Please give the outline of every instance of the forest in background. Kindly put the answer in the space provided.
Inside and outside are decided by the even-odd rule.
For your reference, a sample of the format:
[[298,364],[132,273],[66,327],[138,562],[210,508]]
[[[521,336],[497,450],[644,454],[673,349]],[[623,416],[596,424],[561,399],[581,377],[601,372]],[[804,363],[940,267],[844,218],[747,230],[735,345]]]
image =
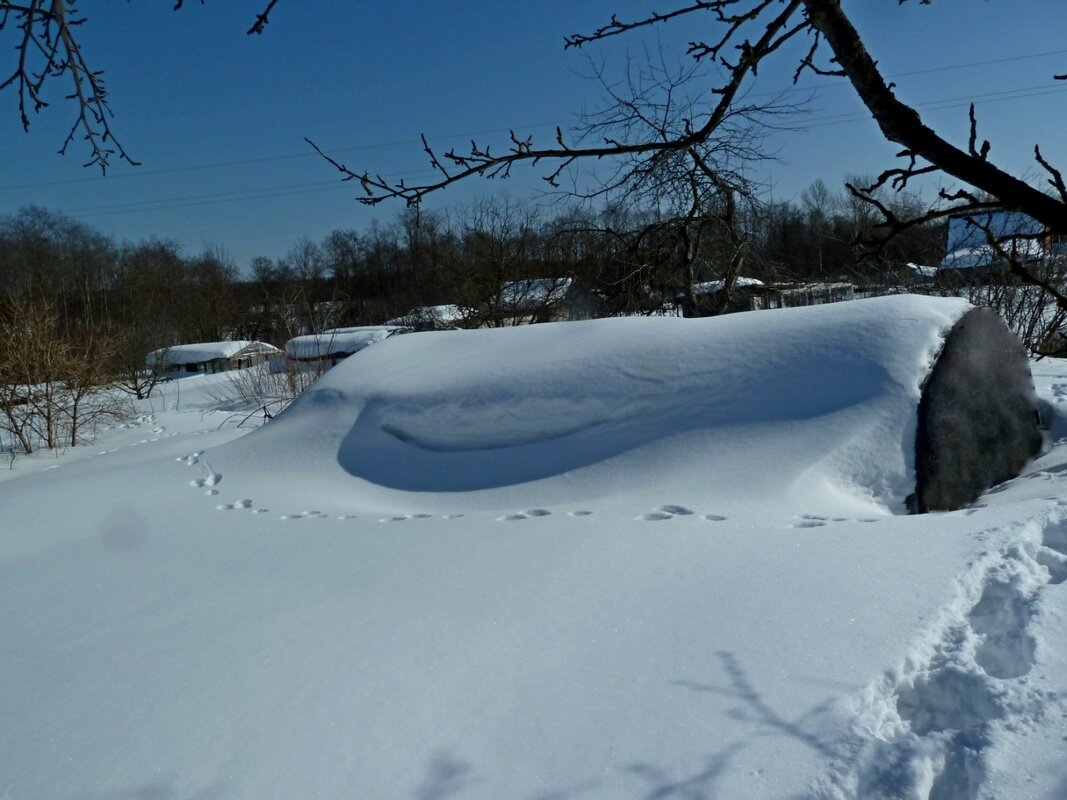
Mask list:
[[730,279],[730,272],[774,282],[843,280],[862,285],[907,282],[907,263],[936,264],[944,253],[944,226],[928,225],[894,242],[894,247],[872,258],[855,244],[877,222],[869,206],[816,182],[796,203],[769,203],[744,209],[741,244],[718,228],[715,214],[706,217],[697,248],[692,247],[694,220],[663,218],[654,211],[620,207],[546,209],[506,199],[488,200],[453,213],[403,211],[387,224],[375,223],[362,230],[335,230],[318,242],[304,236],[282,258],[257,257],[240,266],[226,254],[225,242],[191,254],[173,241],[151,237],[137,242],[120,242],[64,214],[30,206],[0,220],[0,320],[9,321],[28,303],[47,306],[59,333],[71,341],[108,338],[110,371],[143,367],[146,352],[185,342],[254,339],[279,345],[292,336],[344,325],[378,324],[418,307],[450,303],[474,308],[499,292],[505,282],[528,278],[569,278],[599,297],[604,314],[651,313],[682,294],[693,282]]

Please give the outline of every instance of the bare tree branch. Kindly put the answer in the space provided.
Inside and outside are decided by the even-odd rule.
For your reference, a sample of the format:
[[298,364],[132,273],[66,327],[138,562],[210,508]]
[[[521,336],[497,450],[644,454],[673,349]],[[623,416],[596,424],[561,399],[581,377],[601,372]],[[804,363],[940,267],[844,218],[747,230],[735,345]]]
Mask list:
[[[115,156],[132,165],[138,165],[115,136],[111,126],[112,112],[102,71],[91,67],[75,30],[87,21],[78,11],[78,0],[26,0],[22,2],[0,0],[0,33],[11,27],[17,34],[15,46],[17,57],[13,71],[0,81],[0,91],[12,87],[16,90],[19,119],[25,131],[30,128],[31,112],[37,114],[49,104],[45,97],[46,86],[56,83],[65,83],[67,88],[64,98],[72,103],[76,110],[75,117],[59,151],[63,155],[78,138],[86,143],[90,155],[85,166],[99,166],[104,173]],[[262,33],[278,0],[268,0],[248,33]],[[175,0],[173,11],[183,9],[186,0]]]
[[255,22],[246,33],[249,35],[256,34],[262,34],[266,25],[269,23],[269,17],[275,6],[278,0],[270,0],[261,13],[257,14]]
[[90,156],[86,166],[97,165],[105,172],[114,154],[131,164],[137,164],[113,134],[110,124],[111,112],[102,72],[91,67],[85,57],[73,29],[86,21],[78,15],[76,0],[32,0],[28,3],[17,4],[0,0],[0,31],[13,22],[21,35],[17,45],[18,61],[14,71],[0,85],[0,90],[17,85],[19,116],[25,131],[30,125],[30,107],[35,114],[48,105],[42,94],[48,80],[66,77],[70,87],[67,99],[72,100],[77,110],[76,116],[59,152],[64,153],[79,134],[88,145]]
[[987,160],[988,147],[977,151],[965,152],[952,145],[925,125],[916,110],[898,100],[884,79],[838,0],[803,0],[809,19],[826,40],[855,90],[888,140],[903,145],[910,156],[921,158],[948,174],[996,197],[1007,207],[1021,209],[1054,230],[1067,232],[1067,204],[1048,195],[997,167]]
[[[555,188],[562,172],[579,159],[600,159],[644,155],[652,162],[707,141],[735,111],[735,103],[744,81],[757,70],[760,62],[805,28],[807,23],[792,23],[802,4],[802,0],[782,0],[779,13],[764,22],[760,37],[753,44],[748,40],[734,46],[738,53],[737,62],[729,66],[724,84],[712,90],[719,99],[698,129],[689,124],[683,134],[651,140],[642,138],[635,141],[605,140],[601,146],[575,146],[568,144],[561,130],[557,128],[556,147],[535,147],[531,139],[518,140],[512,133],[510,147],[500,154],[493,154],[489,147],[473,141],[469,152],[446,151],[440,158],[430,150],[431,165],[441,174],[441,179],[428,183],[409,185],[402,181],[394,183],[368,171],[357,172],[327,156],[317,144],[309,139],[308,143],[341,173],[345,180],[358,180],[364,192],[361,202],[373,205],[389,198],[402,198],[410,207],[416,207],[428,195],[474,175],[490,178],[507,178],[515,163],[528,162],[534,165],[550,161],[554,166],[543,179]],[[718,0],[695,4],[679,11],[676,15],[699,10],[720,10],[743,0]],[[748,11],[737,16],[750,23],[779,0],[756,0]],[[617,23],[626,31],[635,24]],[[451,171],[442,171],[442,164],[451,164]],[[657,15],[642,24],[650,24],[658,19]],[[591,38],[603,38],[605,33]],[[717,47],[726,45],[725,39]]]

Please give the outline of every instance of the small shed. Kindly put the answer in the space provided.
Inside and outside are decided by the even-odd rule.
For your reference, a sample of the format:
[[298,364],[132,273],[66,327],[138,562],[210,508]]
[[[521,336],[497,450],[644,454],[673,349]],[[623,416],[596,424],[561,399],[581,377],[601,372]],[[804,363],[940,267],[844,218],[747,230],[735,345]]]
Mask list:
[[285,345],[285,352],[288,357],[296,361],[312,364],[333,366],[362,349],[392,336],[412,332],[412,327],[396,325],[383,325],[381,326],[362,326],[330,329],[318,334],[303,335],[292,338]]
[[277,347],[261,341],[238,340],[234,341],[206,342],[175,345],[150,352],[145,359],[146,366],[158,372],[175,373],[204,373],[209,374],[259,365],[281,352]]

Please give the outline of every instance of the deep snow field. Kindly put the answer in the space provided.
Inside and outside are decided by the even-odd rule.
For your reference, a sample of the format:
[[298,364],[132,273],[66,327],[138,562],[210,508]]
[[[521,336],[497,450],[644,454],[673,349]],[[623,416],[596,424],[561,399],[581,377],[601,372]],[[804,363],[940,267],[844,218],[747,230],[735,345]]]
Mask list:
[[209,389],[226,375],[173,380],[140,405],[136,421],[101,432],[95,445],[18,459],[0,480],[0,800],[468,800],[835,798],[1067,798],[1067,437],[1067,361],[1034,362],[1037,394],[1059,410],[1046,452],[1021,475],[959,512],[906,516],[918,389],[945,332],[968,307],[963,301],[897,297],[703,320],[623,319],[393,337],[346,360],[267,425],[220,408]]

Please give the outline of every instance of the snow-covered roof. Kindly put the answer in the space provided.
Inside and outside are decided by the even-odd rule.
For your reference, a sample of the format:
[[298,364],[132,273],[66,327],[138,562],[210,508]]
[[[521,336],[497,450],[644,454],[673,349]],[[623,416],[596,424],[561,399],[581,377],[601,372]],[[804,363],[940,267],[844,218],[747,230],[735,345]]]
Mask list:
[[1004,257],[988,242],[991,236],[999,243],[1001,248],[1011,255],[1025,259],[1039,258],[1045,255],[1044,234],[1046,230],[1044,225],[1022,212],[997,210],[991,210],[949,218],[946,240],[946,255],[941,264],[941,268],[962,269],[986,267],[1002,261]]
[[201,363],[217,359],[226,359],[241,355],[264,353],[276,353],[281,351],[272,345],[259,341],[238,340],[234,341],[205,342],[176,345],[150,352],[146,357],[146,364],[151,366]]
[[363,326],[331,329],[318,334],[312,334],[295,337],[286,342],[285,351],[290,357],[300,359],[312,359],[338,355],[349,355],[359,351],[372,344],[383,340],[395,334],[410,332],[410,327],[395,325],[384,325],[380,326]]
[[502,305],[517,309],[534,309],[552,305],[561,302],[565,297],[574,279],[569,278],[535,278],[507,282],[502,286],[499,297]]
[[905,266],[908,269],[912,271],[918,276],[924,278],[932,278],[936,276],[937,271],[937,267],[917,264],[909,261]]
[[414,327],[433,326],[433,327],[446,326],[463,321],[465,314],[459,306],[452,304],[418,307],[397,318],[387,321],[386,325]]
[[[712,294],[723,290],[725,283],[721,280],[714,280],[696,283],[692,286],[694,295],[707,294]],[[738,276],[735,281],[734,287],[759,286],[765,285],[761,280],[742,276]]]
[[949,218],[946,239],[946,251],[951,253],[987,245],[989,235],[1000,241],[1041,237],[1046,228],[1040,223],[1022,212],[992,210],[953,217]]
[[[941,262],[941,269],[968,269],[986,267],[1003,261],[1003,257],[995,248],[987,243],[975,246],[959,248],[948,253]],[[1000,245],[1011,256],[1025,259],[1033,259],[1040,258],[1045,255],[1045,249],[1042,241],[1035,239],[1015,239]]]

